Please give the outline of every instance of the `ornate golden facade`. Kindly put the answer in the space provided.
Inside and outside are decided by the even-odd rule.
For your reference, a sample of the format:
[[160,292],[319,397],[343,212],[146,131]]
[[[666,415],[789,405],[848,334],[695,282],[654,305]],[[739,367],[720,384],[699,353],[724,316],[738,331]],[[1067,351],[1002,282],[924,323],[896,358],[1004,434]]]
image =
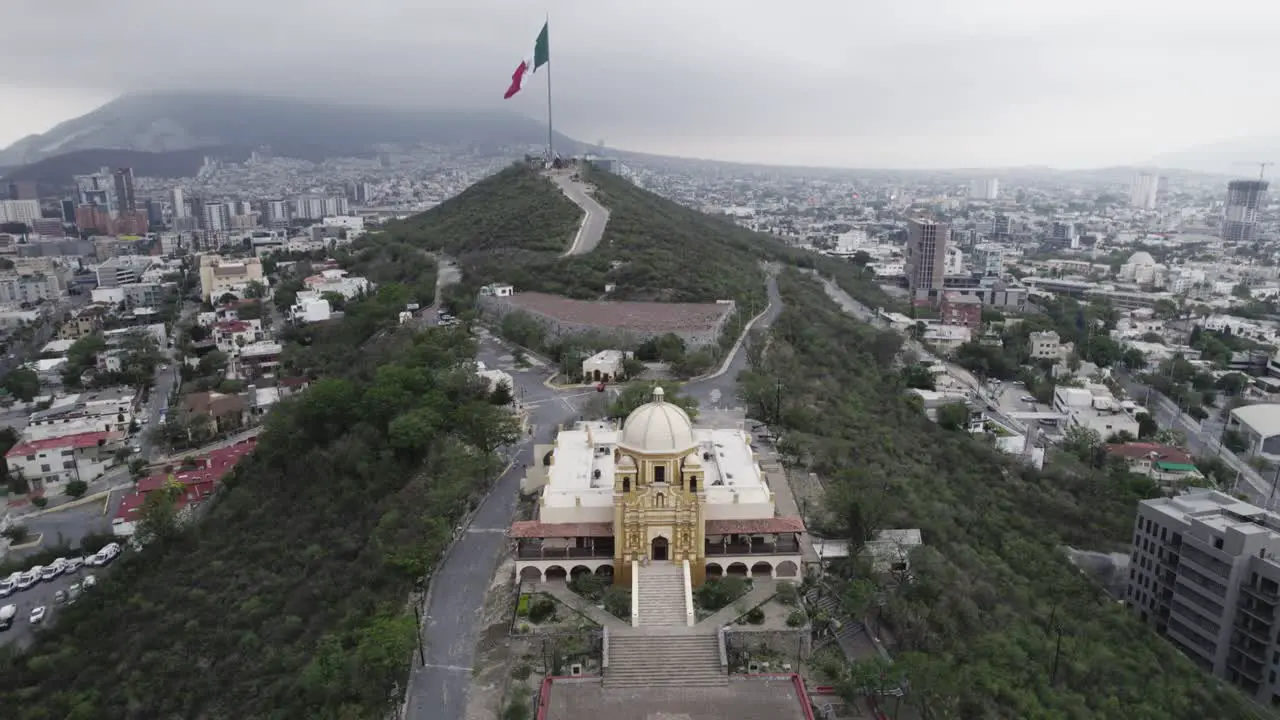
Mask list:
[[692,584],[701,585],[705,578],[705,558],[704,509],[706,501],[703,468],[692,447],[675,453],[646,453],[633,448],[618,447],[615,451],[614,517],[615,539],[614,584],[629,585],[631,581],[631,562],[659,561],[689,562]]

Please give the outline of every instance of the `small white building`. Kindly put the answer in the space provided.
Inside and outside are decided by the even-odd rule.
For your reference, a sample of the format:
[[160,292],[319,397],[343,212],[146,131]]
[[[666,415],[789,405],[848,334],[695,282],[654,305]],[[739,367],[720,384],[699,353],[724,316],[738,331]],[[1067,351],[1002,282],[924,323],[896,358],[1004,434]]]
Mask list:
[[514,293],[514,289],[512,285],[506,284],[492,284],[481,287],[480,291],[480,295],[484,297],[511,297]]
[[1257,455],[1270,459],[1280,459],[1280,404],[1270,403],[1244,406],[1232,410],[1226,428],[1239,433],[1246,441],[1248,445],[1246,452],[1251,455]]
[[1056,331],[1031,332],[1029,336],[1030,346],[1030,358],[1035,359],[1060,359],[1063,355],[1063,346],[1060,342],[1060,337]]
[[1139,433],[1139,426],[1135,417],[1136,409],[1127,408],[1114,397],[1105,385],[1090,384],[1083,388],[1059,386],[1055,388],[1053,402],[1054,410],[1066,416],[1068,426],[1081,426],[1096,431],[1104,441],[1115,433],[1127,432],[1136,438]]
[[322,295],[326,293],[335,293],[348,300],[370,291],[372,285],[366,278],[351,276],[345,270],[331,269],[305,279],[304,283],[308,289]]
[[296,302],[289,310],[288,319],[292,322],[302,324],[329,320],[332,312],[329,301],[321,296],[321,293],[314,291],[302,291],[297,293]]
[[589,382],[611,382],[616,381],[625,376],[624,366],[626,358],[624,352],[617,350],[603,350],[583,361],[582,370],[584,381]]

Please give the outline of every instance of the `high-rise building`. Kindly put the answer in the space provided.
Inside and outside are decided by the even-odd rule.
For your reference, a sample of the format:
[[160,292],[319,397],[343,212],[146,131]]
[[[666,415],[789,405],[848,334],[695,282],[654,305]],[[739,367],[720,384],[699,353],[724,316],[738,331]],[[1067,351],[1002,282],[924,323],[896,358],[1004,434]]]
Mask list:
[[101,211],[106,212],[109,217],[115,217],[119,210],[119,202],[115,180],[107,168],[103,168],[97,173],[73,176],[77,187],[78,205],[83,206],[91,206]]
[[67,223],[74,223],[76,218],[76,202],[71,199],[65,199],[61,201],[61,206],[62,220]]
[[1160,176],[1149,173],[1139,173],[1133,177],[1130,189],[1130,205],[1136,208],[1150,210],[1156,207]]
[[231,219],[232,215],[230,206],[225,203],[208,203],[203,206],[204,214],[204,229],[210,232],[225,232],[231,229]]
[[969,195],[971,199],[991,201],[998,199],[999,187],[998,179],[994,178],[976,179],[971,182]]
[[1051,239],[1056,242],[1069,243],[1075,240],[1075,227],[1073,223],[1064,221],[1055,221],[1052,226]]
[[274,226],[281,226],[288,225],[291,218],[290,203],[285,200],[268,200],[263,202],[263,210],[262,215],[267,225]]
[[1125,601],[1126,606],[1204,670],[1237,686],[1263,704],[1271,704],[1280,692],[1274,661],[1280,654],[1277,611],[1280,599],[1280,515],[1216,490],[1200,490],[1175,497],[1144,500],[1139,503]]
[[949,225],[928,220],[911,220],[908,230],[908,240],[905,267],[909,290],[913,293],[939,290],[943,287],[949,235]]
[[175,187],[172,191],[171,204],[172,202],[172,214],[174,218],[183,218],[188,216],[183,189],[179,187]]
[[131,168],[117,168],[113,174],[113,180],[118,206],[118,212],[132,212],[138,209],[135,196],[133,172]]
[[34,199],[28,200],[0,200],[0,223],[19,223],[28,224],[42,216],[39,201]]
[[1257,239],[1258,212],[1264,207],[1269,183],[1262,180],[1237,180],[1229,183],[1225,211],[1222,237],[1225,241],[1250,243]]
[[157,227],[164,225],[164,201],[154,198],[148,198],[145,204],[146,213],[149,225]]

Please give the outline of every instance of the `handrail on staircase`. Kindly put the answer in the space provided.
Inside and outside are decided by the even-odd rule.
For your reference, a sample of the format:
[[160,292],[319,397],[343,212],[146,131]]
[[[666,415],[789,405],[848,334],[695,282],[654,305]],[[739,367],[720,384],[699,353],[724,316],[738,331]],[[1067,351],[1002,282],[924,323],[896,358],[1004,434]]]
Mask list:
[[685,603],[686,622],[687,626],[692,627],[696,624],[692,593],[690,563],[686,558],[683,562],[683,591]]
[[631,582],[631,623],[632,627],[639,627],[639,594],[638,581],[639,571],[638,562],[633,560],[631,564],[632,579]]

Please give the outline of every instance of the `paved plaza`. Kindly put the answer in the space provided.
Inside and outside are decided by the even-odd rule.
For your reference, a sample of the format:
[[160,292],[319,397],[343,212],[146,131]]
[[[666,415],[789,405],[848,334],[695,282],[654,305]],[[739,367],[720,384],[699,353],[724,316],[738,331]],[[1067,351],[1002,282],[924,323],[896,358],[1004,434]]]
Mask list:
[[598,680],[567,680],[552,682],[545,720],[580,720],[584,718],[607,718],[611,720],[805,720],[804,699],[800,698],[793,681],[788,677],[772,678],[734,678],[724,687],[693,687],[603,688]]

